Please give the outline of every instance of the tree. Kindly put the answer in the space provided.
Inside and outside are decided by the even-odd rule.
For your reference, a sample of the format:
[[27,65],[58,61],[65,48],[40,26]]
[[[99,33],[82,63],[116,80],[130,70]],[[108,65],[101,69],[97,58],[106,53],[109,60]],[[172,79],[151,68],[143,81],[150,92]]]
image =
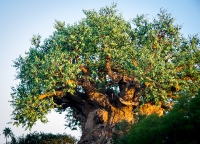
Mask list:
[[7,144],[7,138],[12,137],[13,134],[11,129],[6,127],[3,131],[3,133],[6,139],[6,144]]
[[21,124],[27,128],[31,128],[36,121],[40,120],[45,123],[48,121],[45,116],[50,110],[55,109],[59,112],[64,112],[68,107],[67,115],[69,119],[68,126],[75,128],[80,125],[82,132],[80,143],[87,143],[88,141],[98,143],[105,143],[110,140],[116,123],[125,120],[130,123],[134,123],[135,112],[139,111],[143,114],[157,113],[159,115],[171,108],[173,101],[184,93],[191,95],[195,95],[198,91],[200,83],[199,66],[200,60],[199,43],[199,39],[197,35],[185,38],[180,33],[181,26],[174,25],[174,19],[165,10],[161,10],[155,19],[149,22],[145,15],[138,16],[130,22],[124,20],[122,14],[118,13],[115,3],[111,6],[102,8],[98,11],[92,10],[84,10],[85,18],[74,24],[65,26],[65,22],[56,21],[55,25],[56,31],[41,44],[41,35],[33,36],[32,41],[32,46],[27,53],[25,57],[21,56],[14,61],[14,66],[17,70],[16,78],[21,81],[17,86],[12,88],[13,91],[11,104],[14,109],[12,113],[15,121],[15,126]]

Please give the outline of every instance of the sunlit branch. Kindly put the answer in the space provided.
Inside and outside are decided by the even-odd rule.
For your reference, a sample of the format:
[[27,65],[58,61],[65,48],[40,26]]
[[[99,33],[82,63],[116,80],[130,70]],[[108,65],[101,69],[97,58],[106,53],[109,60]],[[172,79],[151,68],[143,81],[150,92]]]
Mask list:
[[47,97],[56,96],[60,96],[64,94],[64,92],[62,91],[55,91],[55,94],[54,92],[50,93],[46,93],[41,95],[39,95],[38,99],[41,100]]

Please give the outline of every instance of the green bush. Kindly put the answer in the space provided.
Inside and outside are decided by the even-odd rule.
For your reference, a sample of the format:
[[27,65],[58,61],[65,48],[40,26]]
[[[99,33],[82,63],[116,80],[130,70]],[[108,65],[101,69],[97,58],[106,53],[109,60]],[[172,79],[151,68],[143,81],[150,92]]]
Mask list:
[[171,111],[170,111],[165,115],[161,117],[155,114],[148,116],[132,126],[129,132],[119,137],[113,137],[114,141],[115,144],[159,144],[161,143],[166,144],[170,144],[174,143],[179,144],[188,143],[192,144],[200,142],[200,135],[199,137],[200,129],[200,91],[199,94],[192,98],[190,98],[186,95],[179,99],[177,103],[176,103]]
[[34,133],[30,133],[25,136],[23,135],[16,138],[15,139],[14,135],[10,143],[13,144],[61,144],[63,143],[74,144],[76,143],[76,139],[73,137],[64,133],[65,134],[58,134],[44,133],[32,132]]

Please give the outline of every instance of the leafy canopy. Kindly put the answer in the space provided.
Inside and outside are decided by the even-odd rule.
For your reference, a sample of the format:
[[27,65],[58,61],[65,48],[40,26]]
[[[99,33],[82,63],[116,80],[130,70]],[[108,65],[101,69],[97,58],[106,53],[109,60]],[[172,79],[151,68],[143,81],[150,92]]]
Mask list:
[[[165,103],[170,101],[172,97],[175,97],[181,93],[188,93],[193,95],[198,91],[200,77],[199,74],[199,62],[200,58],[199,45],[199,40],[198,36],[192,36],[186,39],[180,33],[181,27],[174,24],[174,19],[165,10],[161,10],[155,19],[150,21],[143,15],[138,16],[131,21],[126,21],[123,17],[117,10],[115,3],[110,7],[106,7],[102,8],[98,11],[92,10],[83,10],[86,17],[78,22],[71,25],[65,25],[65,22],[56,21],[55,25],[56,31],[41,44],[41,36],[34,35],[31,41],[32,45],[24,58],[21,56],[14,61],[14,66],[17,70],[16,78],[20,80],[19,84],[13,88],[11,105],[15,108],[12,113],[16,125],[21,124],[30,129],[39,118],[44,123],[48,121],[45,115],[53,108],[58,107],[53,100],[53,95],[63,96],[67,93],[75,94],[77,91],[83,93],[85,91],[79,83],[84,73],[88,73],[87,77],[92,83],[96,85],[97,89],[111,87],[119,94],[118,85],[108,78],[106,67],[106,59],[111,59],[111,66],[116,72],[124,75],[137,77],[140,87],[146,86],[144,90],[140,92],[140,102],[143,103],[153,101],[157,103],[161,101]],[[62,92],[58,91],[62,88]],[[85,66],[89,69],[84,69]]]

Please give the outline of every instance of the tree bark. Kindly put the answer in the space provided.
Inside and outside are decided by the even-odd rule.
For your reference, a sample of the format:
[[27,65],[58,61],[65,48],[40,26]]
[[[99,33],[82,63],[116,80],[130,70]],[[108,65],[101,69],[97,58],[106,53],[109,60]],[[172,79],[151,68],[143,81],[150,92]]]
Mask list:
[[[85,92],[77,92],[73,95],[68,93],[61,97],[60,95],[62,90],[56,92],[57,95],[54,96],[54,102],[58,104],[63,106],[63,108],[72,107],[70,108],[75,109],[74,116],[81,124],[82,135],[79,144],[107,144],[111,143],[112,139],[112,133],[115,132],[115,125],[119,122],[125,120],[131,124],[135,123],[134,122],[134,109],[139,106],[139,100],[138,91],[145,89],[142,86],[138,87],[138,84],[135,78],[125,76],[121,76],[122,79],[118,79],[120,76],[115,75],[117,78],[120,92],[117,94],[111,89],[107,88],[105,91],[101,92],[94,87],[85,75],[80,82]],[[141,113],[147,115],[152,113],[156,113],[162,115],[163,110],[162,108],[151,103],[148,103],[139,109]]]
[[[79,120],[81,124],[82,134],[79,144],[93,144],[91,143],[100,144],[107,144],[111,143],[112,139],[112,134],[115,130],[114,131],[115,124],[123,120],[125,120],[130,123],[133,123],[134,121],[133,105],[126,105],[120,102],[120,100],[116,99],[115,103],[111,104],[109,100],[107,104],[108,105],[102,105],[105,103],[102,103],[102,99],[99,99],[95,101],[95,105],[91,100],[86,101],[86,100],[79,101],[79,104],[78,102],[71,99],[70,102],[67,102],[66,99],[70,99],[69,96],[68,96],[60,98],[56,97],[54,98],[56,103],[59,100],[57,99],[62,100],[62,104],[65,101],[68,106],[69,106],[76,109],[76,113],[74,113],[74,117],[78,120]],[[101,103],[99,104],[96,103]]]
[[54,102],[58,104],[62,104],[64,108],[69,107],[76,109],[76,113],[74,113],[74,117],[81,122],[82,135],[79,144],[88,144],[93,143],[98,144],[107,144],[111,143],[112,139],[112,134],[115,130],[114,131],[115,124],[123,120],[125,120],[130,123],[134,123],[134,115],[133,111],[138,104],[138,100],[135,94],[137,87],[133,81],[131,82],[125,78],[121,79],[118,83],[120,86],[120,94],[115,94],[112,89],[106,89],[103,93],[98,91],[90,82],[87,77],[83,77],[82,82],[82,86],[84,89],[85,93],[76,92],[78,93],[74,94],[75,95],[67,94],[63,97],[57,96],[54,97]]
[[[134,110],[139,104],[139,92],[145,89],[145,86],[138,83],[137,78],[131,76],[127,76],[119,73],[115,71],[111,68],[111,62],[109,56],[106,60],[106,76],[112,80],[112,84],[117,84],[119,88],[119,92],[115,93],[112,89],[105,86],[104,90],[99,90],[97,86],[91,82],[88,78],[90,74],[90,69],[83,65],[79,68],[82,70],[83,74],[82,78],[78,80],[78,86],[83,88],[83,92],[78,91],[74,94],[64,93],[61,89],[57,90],[54,94],[44,94],[38,97],[42,99],[48,96],[54,96],[54,102],[58,104],[63,106],[63,108],[72,107],[70,108],[75,109],[74,116],[81,124],[82,135],[80,139],[79,144],[110,144],[112,140],[112,133],[115,132],[115,125],[119,122],[125,120],[131,124],[135,123],[134,122]],[[157,113],[158,110],[161,115],[163,110],[153,104],[146,104],[140,108],[142,114],[146,114]]]
[[129,106],[121,109],[113,108],[110,109],[110,111],[108,111],[104,109],[98,108],[90,112],[89,113],[86,119],[85,123],[81,124],[83,128],[82,129],[82,134],[79,144],[110,144],[112,140],[112,133],[114,132],[114,128],[115,124],[119,122],[124,119],[124,120],[128,120],[126,121],[133,123],[134,119],[132,109],[133,108]]

